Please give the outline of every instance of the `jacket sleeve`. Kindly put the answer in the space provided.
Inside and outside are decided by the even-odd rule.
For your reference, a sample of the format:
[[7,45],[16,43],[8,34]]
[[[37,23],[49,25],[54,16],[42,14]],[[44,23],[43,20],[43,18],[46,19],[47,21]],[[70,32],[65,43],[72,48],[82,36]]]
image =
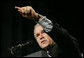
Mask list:
[[61,26],[56,22],[57,23],[53,23],[52,21],[45,17],[43,17],[43,19],[37,22],[44,28],[44,31],[50,35],[56,42],[63,51],[64,49],[64,52],[68,53],[68,52],[72,54],[72,55],[79,56],[77,55],[81,56],[80,55],[79,45],[77,39],[71,35],[70,35],[68,31]]

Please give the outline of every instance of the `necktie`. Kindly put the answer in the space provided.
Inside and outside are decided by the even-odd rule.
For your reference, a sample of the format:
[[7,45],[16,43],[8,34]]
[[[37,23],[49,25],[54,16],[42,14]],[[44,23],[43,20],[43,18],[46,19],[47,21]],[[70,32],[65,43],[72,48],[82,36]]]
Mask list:
[[49,51],[47,51],[47,55],[50,57],[52,57],[49,53]]

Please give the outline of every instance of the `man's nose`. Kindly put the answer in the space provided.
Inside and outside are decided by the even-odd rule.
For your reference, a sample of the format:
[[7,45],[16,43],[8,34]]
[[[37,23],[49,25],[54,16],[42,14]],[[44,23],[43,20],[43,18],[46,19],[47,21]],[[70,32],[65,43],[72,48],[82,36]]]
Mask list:
[[40,40],[44,38],[42,33],[41,35],[40,33]]

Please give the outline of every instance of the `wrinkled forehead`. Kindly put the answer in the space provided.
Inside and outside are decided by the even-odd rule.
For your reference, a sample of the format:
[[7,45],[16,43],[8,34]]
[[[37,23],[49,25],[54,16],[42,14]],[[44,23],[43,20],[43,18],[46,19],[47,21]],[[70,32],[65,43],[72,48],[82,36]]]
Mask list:
[[35,24],[34,30],[34,34],[39,32],[43,31],[43,27],[41,25],[37,24],[36,26]]

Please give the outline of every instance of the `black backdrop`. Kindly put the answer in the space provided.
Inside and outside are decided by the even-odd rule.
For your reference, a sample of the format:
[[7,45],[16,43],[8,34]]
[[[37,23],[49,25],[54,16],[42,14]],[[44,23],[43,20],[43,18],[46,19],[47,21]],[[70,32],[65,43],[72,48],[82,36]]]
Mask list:
[[28,20],[22,17],[14,8],[16,6],[20,6],[20,7],[29,5],[33,7],[36,11],[37,12],[43,15],[48,17],[50,19],[57,22],[69,31],[69,33],[76,37],[78,40],[80,47],[81,51],[83,50],[82,45],[82,36],[83,38],[82,33],[83,29],[81,28],[83,27],[82,24],[82,1],[74,1],[76,2],[72,1],[50,1],[52,0],[48,1],[45,0],[41,1],[43,0],[38,1],[40,0],[33,1],[29,0],[14,0],[16,1],[10,0],[11,1],[7,0],[9,1],[2,1],[0,2],[1,6],[0,4],[1,8],[0,6],[1,10],[1,19],[2,17],[1,22],[1,56],[23,56],[37,51],[40,50],[40,49],[36,42],[33,44],[35,45],[31,45],[21,49],[16,50],[19,52],[17,52],[13,55],[11,54],[9,49],[8,48],[12,46],[18,45],[20,43],[24,43],[28,41],[34,40],[35,41],[34,37],[33,34],[33,29],[35,22],[34,22],[30,20]]

